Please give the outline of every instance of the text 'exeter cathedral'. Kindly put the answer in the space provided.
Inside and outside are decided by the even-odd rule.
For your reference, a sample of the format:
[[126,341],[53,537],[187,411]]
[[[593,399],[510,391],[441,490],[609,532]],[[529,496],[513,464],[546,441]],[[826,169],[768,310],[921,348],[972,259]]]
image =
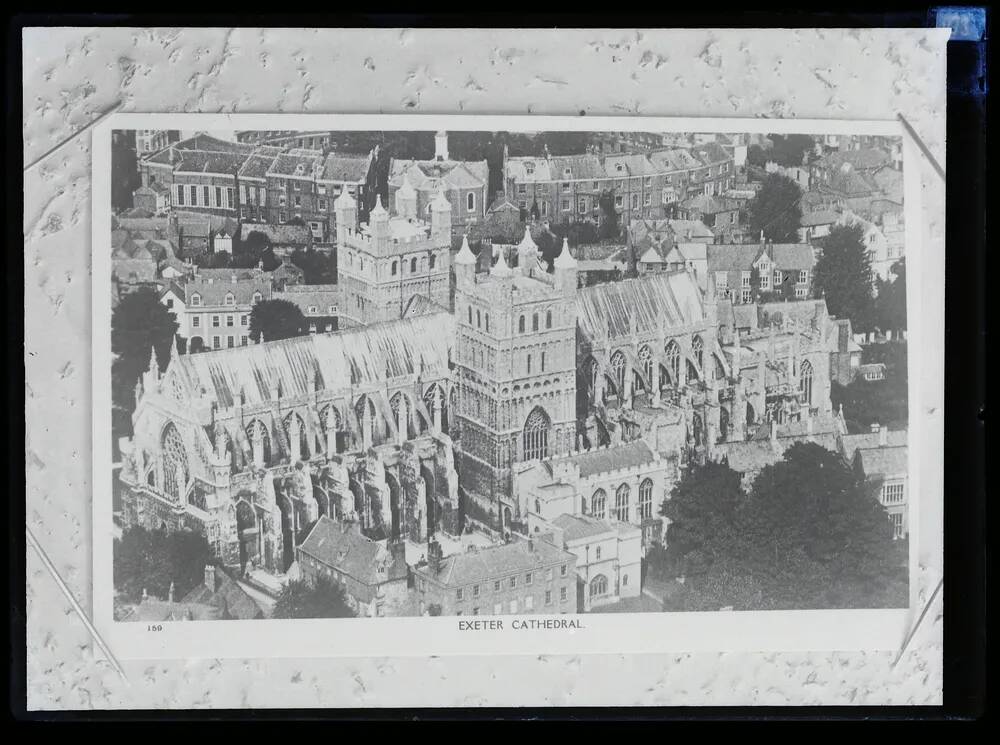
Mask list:
[[404,187],[391,216],[379,203],[359,230],[347,230],[355,205],[346,190],[337,201],[338,251],[346,330],[188,355],[175,351],[163,375],[154,356],[137,386],[132,440],[122,444],[123,523],[154,528],[191,528],[204,533],[225,565],[285,574],[307,529],[322,516],[357,527],[371,540],[419,556],[470,533],[498,545],[569,514],[640,528],[643,547],[664,540],[659,507],[688,463],[727,457],[734,464],[754,448],[768,453],[782,437],[821,437],[839,425],[829,406],[831,343],[838,331],[822,300],[736,306],[716,294],[710,275],[706,292],[689,270],[578,288],[577,264],[565,242],[549,273],[528,230],[519,246],[494,246],[493,268],[481,273],[467,242],[452,256],[449,206],[442,193],[428,208],[429,223],[418,218]]

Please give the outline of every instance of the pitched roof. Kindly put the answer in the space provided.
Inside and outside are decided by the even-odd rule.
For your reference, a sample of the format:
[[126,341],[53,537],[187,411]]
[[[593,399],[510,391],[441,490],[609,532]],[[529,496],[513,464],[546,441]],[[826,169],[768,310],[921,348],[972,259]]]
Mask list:
[[[330,306],[338,306],[340,295],[337,284],[323,285],[291,285],[286,286],[284,291],[276,291],[272,293],[272,299],[279,299],[291,302],[297,306],[307,318],[311,316],[331,316]],[[311,312],[309,308],[317,308]]]
[[847,164],[854,170],[871,170],[891,164],[891,154],[879,148],[864,148],[856,150],[837,151],[826,154],[817,161],[816,165],[823,168],[840,170],[843,165]]
[[614,470],[639,468],[650,463],[657,462],[659,458],[644,440],[640,439],[611,446],[573,453],[548,459],[546,463],[555,464],[568,462],[574,464],[579,470],[580,476],[584,478]]
[[723,198],[717,198],[701,193],[681,202],[681,207],[686,210],[695,210],[707,214],[715,214],[720,212],[739,209],[737,204],[731,200]]
[[837,223],[840,216],[838,213],[831,210],[818,209],[804,213],[800,220],[801,227],[807,227]]
[[437,192],[443,185],[446,190],[478,188],[488,185],[488,161],[455,161],[451,160],[441,161],[425,161],[402,159],[392,159],[390,163],[389,184],[395,186],[401,186],[405,177],[415,190],[429,192]]
[[772,262],[781,270],[811,270],[815,264],[815,252],[810,244],[712,244],[707,246],[708,271],[750,271],[762,252],[766,251]]
[[[511,543],[481,548],[476,550],[452,555],[442,559],[439,571],[433,578],[449,587],[458,587],[500,579],[512,574],[536,570],[575,559],[574,555],[543,540],[527,540],[516,538]],[[429,567],[420,567],[416,570],[426,574],[430,573]]]
[[258,619],[263,617],[263,612],[251,596],[220,567],[216,567],[214,573],[215,590],[208,588],[204,583],[200,584],[193,589],[181,600],[181,604],[195,604],[212,606],[217,609],[218,617],[236,620]]
[[516,182],[546,182],[554,180],[548,162],[544,157],[513,157],[506,160],[506,177]]
[[689,150],[681,148],[672,148],[670,149],[650,152],[649,157],[652,162],[661,172],[674,171],[685,171],[700,167],[702,164],[700,160],[691,154]]
[[289,224],[257,223],[244,223],[242,228],[244,241],[251,232],[259,232],[266,236],[272,244],[283,245],[306,245],[312,243],[313,237],[309,227],[305,225]]
[[291,177],[314,178],[321,174],[324,166],[324,157],[322,152],[318,150],[304,149],[297,148],[276,157],[267,171],[268,175]]
[[599,156],[591,154],[581,154],[579,155],[570,155],[550,156],[549,161],[549,167],[553,179],[558,181],[566,177],[566,171],[569,170],[569,178],[581,180],[604,178],[610,174],[603,167]]
[[437,303],[425,295],[418,294],[411,297],[407,303],[401,315],[402,318],[408,318],[425,315],[443,312],[448,312],[448,309]]
[[886,476],[906,473],[908,469],[908,449],[904,444],[903,446],[879,448],[863,449],[857,451],[857,456],[861,461],[864,472],[869,476]]
[[583,288],[578,291],[578,322],[582,332],[591,339],[602,338],[606,333],[612,338],[630,335],[629,317],[633,318],[634,330],[638,332],[657,330],[665,323],[670,327],[702,323],[705,319],[703,296],[693,277],[687,271],[651,275]]
[[606,156],[604,162],[607,175],[613,176],[619,173],[618,164],[623,167],[625,174],[632,176],[651,176],[662,172],[645,154],[619,154]]
[[238,306],[252,305],[254,294],[259,292],[265,300],[271,297],[272,282],[268,279],[239,279],[233,280],[231,275],[228,280],[223,279],[217,280],[206,277],[198,278],[204,270],[199,270],[198,274],[184,285],[184,295],[185,304],[190,306],[192,297],[196,294],[200,296],[202,306],[223,306],[227,295],[232,294],[234,298],[234,304]]
[[326,158],[320,179],[324,181],[347,182],[363,183],[367,179],[370,160],[369,156],[346,155],[330,153]]
[[380,383],[394,377],[413,375],[425,369],[431,375],[447,376],[449,356],[453,338],[454,317],[449,313],[437,313],[348,330],[335,334],[317,334],[179,357],[176,363],[196,390],[202,387],[224,408],[230,408],[243,390],[247,405],[269,401],[271,382],[279,384],[287,397],[305,396],[311,389],[311,372],[316,370],[316,384],[322,390],[341,390],[353,385]]
[[907,430],[886,430],[886,446],[881,446],[880,441],[880,433],[874,432],[843,435],[841,439],[843,451],[848,457],[852,457],[858,449],[865,450],[880,449],[884,447],[906,447],[908,440]]
[[580,515],[562,514],[551,521],[554,524],[563,530],[563,538],[565,542],[589,538],[615,532],[613,528],[605,521],[586,515]]
[[395,559],[383,545],[362,535],[349,524],[336,522],[326,515],[322,515],[299,547],[300,551],[368,586],[373,586],[389,581],[405,579],[408,572],[405,561]]

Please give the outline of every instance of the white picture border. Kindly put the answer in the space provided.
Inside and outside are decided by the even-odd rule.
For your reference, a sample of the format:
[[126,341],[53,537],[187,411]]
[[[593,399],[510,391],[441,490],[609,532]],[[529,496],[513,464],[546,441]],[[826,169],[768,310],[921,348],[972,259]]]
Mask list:
[[[92,254],[93,372],[93,601],[95,625],[116,656],[125,659],[155,659],[244,657],[374,657],[489,654],[598,654],[718,651],[830,651],[899,649],[920,610],[916,605],[920,503],[943,499],[940,487],[943,459],[938,425],[922,428],[925,400],[939,406],[942,391],[926,391],[927,376],[919,377],[913,371],[931,370],[930,378],[943,389],[943,337],[931,338],[927,332],[943,327],[943,291],[927,293],[920,193],[921,155],[898,121],[716,118],[466,115],[211,114],[112,114],[93,128]],[[877,610],[819,610],[694,613],[583,614],[553,617],[580,621],[582,629],[512,629],[512,622],[521,616],[503,616],[503,630],[459,632],[459,617],[446,617],[174,622],[157,623],[158,632],[139,622],[113,621],[110,335],[111,257],[111,131],[117,129],[237,130],[512,131],[621,131],[813,134],[870,134],[902,137],[904,148],[904,206],[908,286],[910,601],[909,609]],[[920,472],[935,474],[932,491],[925,488]],[[944,267],[943,251],[931,264]],[[551,616],[533,615],[522,618],[543,619]]]

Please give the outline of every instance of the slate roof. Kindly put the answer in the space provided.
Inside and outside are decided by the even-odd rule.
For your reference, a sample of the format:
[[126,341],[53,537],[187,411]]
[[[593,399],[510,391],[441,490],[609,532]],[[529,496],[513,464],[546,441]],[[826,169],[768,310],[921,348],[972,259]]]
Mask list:
[[[322,285],[296,285],[292,284],[286,286],[284,291],[276,291],[272,293],[272,299],[279,299],[291,302],[297,306],[307,318],[311,317],[325,317],[331,315],[330,306],[339,306],[340,293],[336,284]],[[315,307],[316,311],[310,312],[309,307]]]
[[613,339],[631,334],[628,317],[633,317],[634,330],[640,333],[659,329],[664,322],[670,327],[702,323],[706,319],[702,294],[693,277],[687,271],[652,275],[582,288],[578,292],[578,321],[581,331],[592,340],[601,338],[606,334]]
[[671,230],[678,236],[693,238],[700,237],[712,237],[713,233],[704,223],[699,220],[673,219],[667,221]]
[[307,245],[312,243],[313,237],[309,227],[305,225],[298,225],[263,223],[243,223],[243,240],[252,232],[260,232],[268,238],[272,245]]
[[212,606],[217,609],[219,618],[242,620],[258,619],[263,617],[263,611],[246,591],[241,588],[222,568],[215,568],[215,590],[211,590],[203,583],[198,585],[181,600],[182,604],[196,604]]
[[[458,553],[442,559],[439,572],[433,578],[448,587],[456,588],[478,583],[484,583],[514,574],[537,570],[575,560],[574,555],[543,540],[533,540],[529,549],[529,540],[515,539],[511,543],[481,548],[471,552]],[[430,567],[420,567],[417,571],[430,575]]]
[[582,154],[578,155],[570,155],[552,156],[548,159],[553,180],[559,181],[565,178],[565,170],[570,169],[570,179],[584,180],[604,178],[611,175],[602,165],[600,158],[596,155],[590,154]]
[[815,264],[815,252],[810,244],[764,244],[712,244],[707,246],[708,271],[750,271],[761,253],[766,250],[773,263],[781,270],[811,270]]
[[687,149],[677,148],[652,152],[648,155],[651,161],[657,168],[661,172],[688,171],[702,166],[702,162],[691,154]]
[[411,297],[407,303],[401,315],[402,319],[444,312],[448,312],[448,309],[435,302],[427,296],[418,294]]
[[612,446],[573,453],[563,456],[557,456],[544,461],[551,472],[551,464],[569,462],[578,467],[581,478],[587,478],[593,475],[621,469],[635,469],[657,461],[658,457],[644,440],[640,439]]
[[324,158],[322,152],[318,150],[302,149],[297,148],[277,156],[267,171],[268,176],[314,178],[321,173],[324,166]]
[[[845,434],[841,438],[842,447],[844,454],[851,458],[858,449],[864,450],[879,449],[883,447],[880,443],[880,433]],[[907,430],[887,430],[886,435],[886,447],[893,448],[900,447],[907,448],[908,436]]]
[[705,194],[699,194],[681,202],[681,207],[686,210],[696,210],[705,214],[715,214],[721,212],[735,210],[739,207],[730,200],[723,198],[718,199],[712,196]]
[[488,161],[427,161],[392,159],[390,163],[389,184],[395,186],[401,186],[405,176],[415,190],[429,192],[437,192],[442,185],[448,190],[478,188],[488,185]]
[[320,179],[326,181],[364,183],[367,179],[370,160],[370,156],[355,156],[330,153],[326,158]]
[[270,169],[275,159],[275,156],[255,153],[247,157],[240,169],[239,173],[240,177],[245,178],[265,179],[267,173]]
[[710,142],[703,145],[699,145],[691,148],[691,154],[705,165],[713,165],[730,160],[733,158],[719,142]]
[[614,529],[605,521],[586,515],[561,514],[551,522],[563,530],[563,540],[567,542],[613,533]]
[[227,294],[233,293],[235,306],[247,306],[252,304],[254,293],[259,292],[265,300],[270,298],[272,285],[270,280],[237,279],[234,283],[231,275],[228,280],[216,280],[208,281],[208,278],[199,278],[203,270],[199,270],[198,276],[184,284],[184,294],[185,305],[190,307],[192,297],[197,293],[201,299],[200,306],[205,307],[223,306]]
[[864,472],[869,476],[887,476],[907,473],[908,467],[908,448],[904,446],[866,449],[859,450],[856,457],[860,458]]
[[335,334],[317,334],[179,357],[176,363],[195,391],[202,387],[224,408],[231,408],[243,390],[248,405],[270,401],[270,382],[279,383],[286,397],[306,396],[310,389],[310,375],[315,369],[317,386],[322,390],[341,390],[349,387],[383,383],[388,379],[426,371],[426,375],[446,377],[453,334],[454,317],[449,313],[439,313],[352,329]]
[[891,161],[890,153],[879,148],[864,148],[858,150],[836,151],[825,155],[818,160],[815,165],[821,168],[834,169],[838,170],[845,164],[849,164],[853,170],[871,170],[885,166],[890,165]]
[[[298,547],[301,552],[331,567],[365,585],[374,586],[382,583],[407,578],[408,571],[405,561],[394,559],[384,546],[362,535],[346,523],[337,523],[326,515],[322,515],[302,543]],[[384,572],[379,572],[379,567],[383,568]]]
[[[513,157],[506,160],[506,177],[516,182],[548,182],[554,180],[547,160],[542,157]],[[526,166],[529,163],[535,166],[532,173],[528,173]]]

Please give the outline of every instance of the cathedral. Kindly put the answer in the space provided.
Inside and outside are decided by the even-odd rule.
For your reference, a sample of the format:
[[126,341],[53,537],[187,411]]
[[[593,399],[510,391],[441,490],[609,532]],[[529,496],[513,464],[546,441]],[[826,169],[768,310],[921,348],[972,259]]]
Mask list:
[[450,257],[451,208],[442,193],[429,205],[429,222],[418,218],[413,191],[405,181],[396,192],[393,216],[378,201],[367,223],[354,230],[356,203],[345,190],[336,201],[343,330],[196,354],[173,353],[162,375],[154,352],[137,386],[132,438],[122,441],[123,522],[154,528],[188,528],[204,533],[225,565],[283,575],[293,563],[296,548],[320,516],[355,525],[370,540],[424,546],[433,537],[476,532],[496,542],[527,532],[531,514],[550,522],[565,513],[640,526],[644,546],[664,539],[658,507],[688,464],[724,457],[727,444],[752,441],[762,432],[829,417],[830,340],[837,336],[823,300],[736,305],[717,297],[710,275],[706,292],[690,269],[578,288],[577,264],[566,241],[549,272],[529,231],[509,255],[501,248],[487,271],[480,271],[467,241]]

